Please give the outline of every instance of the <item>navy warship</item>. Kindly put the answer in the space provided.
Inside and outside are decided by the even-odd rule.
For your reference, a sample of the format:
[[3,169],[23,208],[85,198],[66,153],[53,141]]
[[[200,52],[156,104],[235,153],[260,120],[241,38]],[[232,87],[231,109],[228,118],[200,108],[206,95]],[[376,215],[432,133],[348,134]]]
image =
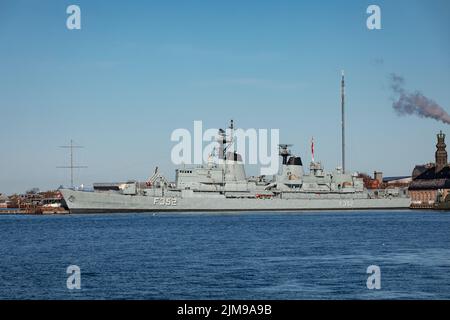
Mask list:
[[[143,183],[132,181],[116,183],[94,183],[92,191],[65,189],[60,190],[71,213],[130,212],[209,212],[244,211],[293,211],[312,210],[393,209],[409,208],[410,199],[406,188],[365,189],[363,179],[356,173],[348,174],[340,166],[331,172],[326,172],[320,162],[312,160],[309,165],[309,172],[305,172],[301,157],[292,154],[288,144],[279,144],[279,156],[283,159],[278,173],[272,176],[257,176],[247,177],[241,155],[235,151],[230,151],[234,140],[223,129],[219,129],[217,137],[218,147],[217,161],[210,161],[198,167],[181,168],[175,169],[175,182],[169,182],[157,168],[152,176]],[[233,121],[229,128],[233,129]]]

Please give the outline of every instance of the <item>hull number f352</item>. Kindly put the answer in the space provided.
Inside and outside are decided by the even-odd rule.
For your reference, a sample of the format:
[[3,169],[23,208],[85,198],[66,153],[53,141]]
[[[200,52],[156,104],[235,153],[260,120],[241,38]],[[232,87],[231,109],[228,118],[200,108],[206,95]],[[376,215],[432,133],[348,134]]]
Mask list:
[[172,197],[155,197],[153,200],[154,205],[169,206],[176,206],[177,204],[177,199]]

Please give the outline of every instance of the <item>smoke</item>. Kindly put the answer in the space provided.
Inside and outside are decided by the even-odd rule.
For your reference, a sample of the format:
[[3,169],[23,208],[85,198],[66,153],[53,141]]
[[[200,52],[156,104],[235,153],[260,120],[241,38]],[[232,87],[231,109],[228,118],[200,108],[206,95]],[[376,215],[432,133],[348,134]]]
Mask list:
[[397,114],[401,116],[406,115],[416,115],[423,118],[431,118],[450,125],[450,115],[440,106],[433,100],[428,98],[418,91],[412,93],[405,90],[404,87],[404,80],[402,76],[392,73],[390,76],[391,84],[391,88],[396,96],[392,105]]

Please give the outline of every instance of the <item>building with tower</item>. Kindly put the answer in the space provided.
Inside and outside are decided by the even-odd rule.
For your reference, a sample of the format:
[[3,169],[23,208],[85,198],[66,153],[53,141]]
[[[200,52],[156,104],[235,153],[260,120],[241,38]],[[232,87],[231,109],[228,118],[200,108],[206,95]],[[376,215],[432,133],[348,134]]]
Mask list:
[[450,167],[448,163],[448,158],[445,141],[445,134],[441,131],[437,135],[437,140],[435,156],[435,162],[424,165],[419,165],[415,167],[412,173],[413,180],[409,188],[409,192],[413,209],[414,208],[435,208],[442,205],[444,203],[450,202]]

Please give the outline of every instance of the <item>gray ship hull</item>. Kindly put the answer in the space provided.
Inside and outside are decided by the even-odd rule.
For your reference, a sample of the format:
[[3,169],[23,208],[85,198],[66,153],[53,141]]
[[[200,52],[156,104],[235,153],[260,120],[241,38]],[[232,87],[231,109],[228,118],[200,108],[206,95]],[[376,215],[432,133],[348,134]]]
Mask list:
[[272,199],[201,197],[164,197],[133,195],[126,195],[110,192],[88,192],[65,189],[61,191],[71,213],[93,213],[116,212],[218,212],[255,211],[298,211],[321,210],[342,210],[375,209],[407,209],[410,205],[410,199],[405,197],[381,198],[370,199],[366,198],[348,198],[342,199],[338,198],[320,199]]

